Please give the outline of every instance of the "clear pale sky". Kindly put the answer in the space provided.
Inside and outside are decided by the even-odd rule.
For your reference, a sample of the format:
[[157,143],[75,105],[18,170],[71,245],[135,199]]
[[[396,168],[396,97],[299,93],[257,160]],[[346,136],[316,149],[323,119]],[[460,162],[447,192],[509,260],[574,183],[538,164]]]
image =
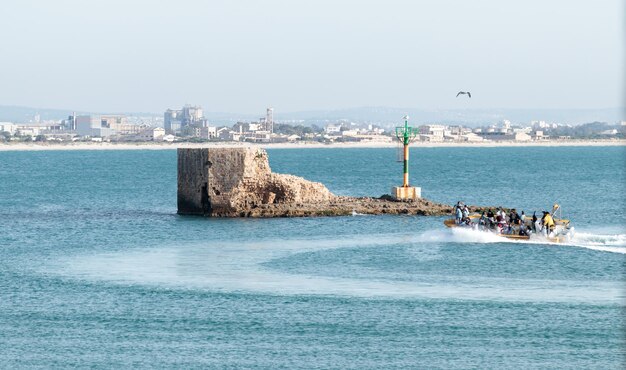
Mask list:
[[[429,109],[466,108],[598,108],[624,106],[624,0],[587,1],[534,0],[514,1],[381,1],[190,1],[121,0],[91,1],[6,1],[0,2],[0,104],[96,111],[141,111],[158,112],[187,103],[202,105],[207,111],[254,113],[270,105],[283,112],[368,106],[411,107]],[[454,98],[459,90],[472,91],[472,99]]]

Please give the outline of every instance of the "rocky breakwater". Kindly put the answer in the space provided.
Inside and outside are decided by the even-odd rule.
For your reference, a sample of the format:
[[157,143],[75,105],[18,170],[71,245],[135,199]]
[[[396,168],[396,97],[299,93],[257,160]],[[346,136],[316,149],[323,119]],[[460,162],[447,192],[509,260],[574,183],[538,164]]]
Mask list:
[[397,201],[389,196],[375,197],[350,197],[334,195],[322,184],[291,175],[272,173],[269,165],[268,156],[264,150],[255,148],[200,148],[198,149],[178,149],[178,213],[183,214],[219,217],[285,217],[350,215],[354,213],[367,214],[400,214],[443,215],[451,213],[451,207],[423,199],[412,201]]

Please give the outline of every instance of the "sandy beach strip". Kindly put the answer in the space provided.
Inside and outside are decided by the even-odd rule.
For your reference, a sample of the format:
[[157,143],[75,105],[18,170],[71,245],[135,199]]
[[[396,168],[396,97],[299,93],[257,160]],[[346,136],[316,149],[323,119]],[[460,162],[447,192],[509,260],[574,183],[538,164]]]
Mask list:
[[[328,144],[313,142],[281,143],[248,143],[226,142],[195,143],[185,142],[163,143],[148,142],[138,143],[102,143],[94,142],[66,143],[22,143],[0,143],[0,151],[36,151],[59,150],[171,150],[181,148],[213,148],[236,147],[256,147],[268,149],[291,149],[314,148],[395,148],[399,147],[399,142],[365,142],[343,143],[332,143]],[[626,146],[626,140],[563,140],[528,142],[513,142],[509,141],[503,142],[418,142],[412,143],[410,147],[419,148],[462,147],[544,147],[571,146]]]

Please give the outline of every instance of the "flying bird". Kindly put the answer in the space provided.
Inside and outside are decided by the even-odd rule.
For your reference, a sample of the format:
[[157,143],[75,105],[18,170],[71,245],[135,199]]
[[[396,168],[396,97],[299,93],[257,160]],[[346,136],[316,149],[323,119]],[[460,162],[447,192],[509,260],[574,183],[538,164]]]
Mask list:
[[468,92],[461,91],[457,93],[456,97],[457,97],[462,94],[467,94],[471,99],[471,94],[472,93]]

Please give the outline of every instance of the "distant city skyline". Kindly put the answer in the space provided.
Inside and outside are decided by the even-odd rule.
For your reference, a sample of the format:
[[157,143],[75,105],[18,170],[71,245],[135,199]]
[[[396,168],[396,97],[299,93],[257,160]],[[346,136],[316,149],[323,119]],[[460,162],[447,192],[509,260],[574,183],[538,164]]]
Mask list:
[[[305,2],[261,1],[204,2],[187,0],[174,2],[124,1],[117,0],[86,2],[67,0],[51,2],[27,1],[0,3],[0,13],[7,15],[0,24],[0,44],[5,52],[0,59],[0,104],[99,112],[160,112],[189,103],[203,106],[206,112],[228,112],[253,114],[273,105],[283,112],[330,110],[369,106],[408,107],[415,109],[556,109],[624,107],[624,3],[620,1],[529,1],[513,4],[489,0],[476,2],[442,1],[428,3],[403,1],[329,1]],[[472,97],[456,96],[458,91],[471,91]]]

